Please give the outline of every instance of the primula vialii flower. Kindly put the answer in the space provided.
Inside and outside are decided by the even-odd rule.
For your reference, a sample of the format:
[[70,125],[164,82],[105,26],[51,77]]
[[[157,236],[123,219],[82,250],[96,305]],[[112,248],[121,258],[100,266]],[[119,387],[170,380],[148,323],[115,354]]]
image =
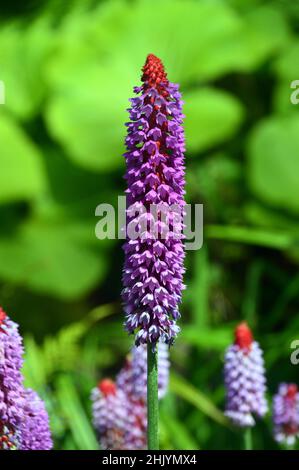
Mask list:
[[225,356],[225,368],[224,368],[226,392],[226,409],[225,413],[232,421],[236,425],[242,427],[249,427],[254,426],[255,422],[253,415],[260,417],[264,416],[268,410],[266,398],[265,399],[266,383],[263,355],[259,345],[253,338],[252,333],[246,323],[242,323],[235,329],[235,340],[234,344],[228,347]]
[[137,450],[145,448],[145,428],[146,424],[145,409],[142,403],[132,403],[129,398],[123,390],[117,387],[115,383],[109,379],[104,379],[99,384],[92,392],[92,399],[93,423],[98,435],[99,441],[102,449],[119,450]]
[[24,411],[24,416],[21,431],[21,436],[19,450],[51,450],[53,445],[49,425],[49,419],[44,403],[37,394],[36,392],[30,389],[26,389],[24,395],[25,400]]
[[[162,61],[150,53],[143,68],[142,86],[133,88],[138,97],[131,99],[130,119],[126,141],[127,152],[125,154],[127,168],[126,175],[127,185],[127,240],[124,246],[125,260],[123,275],[123,298],[126,315],[126,329],[131,333],[136,333],[136,344],[145,343],[157,343],[158,339],[171,344],[179,331],[176,321],[180,316],[178,308],[181,298],[182,288],[184,251],[182,239],[184,200],[184,133],[182,125],[182,103],[178,86],[168,81]],[[137,237],[128,235],[133,226],[137,233]]]
[[19,334],[17,324],[10,320],[3,310],[0,307],[0,449],[16,449],[20,436],[20,427],[22,422],[24,401],[23,394],[23,378],[20,371],[23,363],[22,356],[23,353],[22,340]]
[[48,416],[42,401],[33,391],[24,389],[23,378],[21,373],[23,350],[22,339],[18,331],[18,325],[9,319],[9,318],[0,307],[0,450],[48,450],[52,448],[52,443],[48,420]]
[[[106,449],[141,450],[146,449],[147,441],[146,430],[147,432],[147,409],[146,405],[147,387],[147,357],[145,344],[138,347],[134,346],[123,367],[116,378],[116,384],[109,379],[102,380],[96,388],[92,392],[92,399],[93,423],[99,438],[101,448]],[[159,374],[158,380],[159,392],[159,398],[162,398],[166,393],[168,386],[169,369],[168,346],[160,342],[158,346]]]
[[299,436],[299,393],[297,385],[284,383],[279,385],[278,393],[274,396],[273,403],[274,436],[277,442],[289,445],[293,445]]
[[100,443],[103,450],[109,449],[114,450],[120,450],[124,449],[124,435],[126,427],[127,413],[126,398],[124,393],[122,390],[118,390],[115,383],[109,379],[104,379],[99,383],[97,387],[93,389],[91,399],[92,399],[93,425],[97,432]]

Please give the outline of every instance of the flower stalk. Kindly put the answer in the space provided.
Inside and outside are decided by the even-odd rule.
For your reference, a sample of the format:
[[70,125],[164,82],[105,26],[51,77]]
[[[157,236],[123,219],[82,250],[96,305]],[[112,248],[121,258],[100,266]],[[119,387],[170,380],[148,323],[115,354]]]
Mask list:
[[150,342],[147,347],[147,398],[148,396],[147,403],[148,423],[147,434],[148,450],[159,450],[159,431],[158,427],[159,419],[158,387],[158,347],[153,348]]
[[253,449],[252,438],[252,429],[251,427],[247,427],[244,432],[244,450],[251,450]]

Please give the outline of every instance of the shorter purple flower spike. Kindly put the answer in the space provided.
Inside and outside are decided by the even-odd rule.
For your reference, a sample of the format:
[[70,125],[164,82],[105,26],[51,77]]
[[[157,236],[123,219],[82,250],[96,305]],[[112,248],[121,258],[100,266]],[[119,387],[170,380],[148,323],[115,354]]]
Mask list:
[[273,410],[274,436],[276,441],[290,446],[294,444],[299,435],[299,393],[297,385],[282,383],[279,387],[278,392],[273,399]]
[[[93,389],[91,398],[93,403],[92,408],[94,426],[97,432],[100,444],[103,449],[120,450],[142,450],[146,449],[147,441],[146,433],[147,429],[147,410],[146,406],[147,384],[147,357],[145,344],[132,348],[131,355],[127,359],[125,364],[118,375],[115,383],[109,379],[105,379],[100,382],[97,388]],[[168,387],[169,370],[168,345],[159,342],[158,349],[159,383],[159,399],[164,396]]]
[[104,379],[99,383],[98,387],[94,388],[91,395],[92,403],[93,424],[98,436],[101,447],[104,450],[124,450],[124,437],[128,418],[127,407],[127,400],[124,392],[116,387],[115,383],[109,379]]
[[23,378],[20,371],[23,363],[22,357],[23,351],[22,340],[19,334],[17,324],[10,320],[3,310],[0,307],[0,450],[16,449],[19,441],[19,430],[22,419],[22,412],[24,403],[23,394]]
[[[135,398],[138,399],[146,400],[147,394],[147,349],[146,345],[141,345],[139,346],[133,346],[131,353],[131,357],[127,360],[125,365],[118,375],[116,381],[118,387],[126,391],[126,393]],[[169,347],[164,343],[158,342],[158,391],[159,399],[163,398],[167,392],[169,379]]]
[[96,430],[102,450],[142,450],[146,448],[146,410],[145,403],[141,400],[133,399],[121,389],[117,387],[115,383],[109,379],[104,379],[99,384],[92,392],[92,400],[93,424]]
[[51,450],[53,446],[49,424],[49,419],[44,403],[35,391],[27,388],[24,393],[25,400],[24,415],[21,431],[21,436],[19,450]]
[[23,352],[22,339],[18,331],[18,325],[10,320],[0,306],[0,450],[48,450],[52,448],[52,442],[48,420],[48,416],[42,401],[34,391],[25,389],[23,383],[23,377],[21,373],[21,369],[23,364]]
[[235,343],[228,347],[225,356],[225,362],[224,371],[226,391],[226,407],[225,414],[236,426],[243,427],[251,427],[255,425],[254,415],[262,417],[267,413],[268,409],[265,393],[266,389],[266,384],[263,354],[258,343],[253,340],[252,333],[246,323],[242,323],[235,329]]

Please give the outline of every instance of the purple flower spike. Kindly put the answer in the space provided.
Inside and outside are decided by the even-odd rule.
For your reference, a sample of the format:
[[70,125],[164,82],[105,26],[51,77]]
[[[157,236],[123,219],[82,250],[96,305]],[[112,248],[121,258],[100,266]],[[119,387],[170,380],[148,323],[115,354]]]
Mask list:
[[[126,328],[129,333],[136,334],[135,340],[136,345],[148,343],[156,344],[160,339],[164,342],[172,344],[180,330],[175,321],[180,317],[178,309],[183,287],[184,259],[183,234],[182,236],[184,208],[184,133],[182,125],[183,114],[181,96],[176,85],[169,82],[160,59],[151,54],[147,57],[142,76],[143,86],[133,89],[139,96],[131,99],[130,117],[131,121],[127,124],[128,132],[126,140],[127,151],[125,155],[127,168],[126,175],[127,185],[127,240],[124,246],[125,260],[123,275],[123,299],[126,316]],[[138,236],[130,236],[133,227]]]
[[93,424],[98,436],[102,450],[125,450],[125,444],[124,440],[128,417],[127,408],[127,400],[124,392],[116,387],[115,383],[109,379],[104,379],[99,383],[98,387],[94,388],[91,395],[92,403]]
[[[147,357],[145,344],[138,347],[134,346],[132,349],[131,354],[127,359],[124,366],[116,377],[116,383],[108,379],[102,380],[96,388],[92,392],[92,405],[93,423],[98,435],[99,441],[102,449],[121,450],[141,450],[146,449],[147,441],[146,435],[147,427],[147,409],[146,404],[147,386]],[[167,391],[168,386],[169,370],[168,346],[163,343],[159,343],[158,348],[158,360],[159,374],[158,378],[159,392],[159,398],[163,397]]]
[[22,340],[19,334],[17,324],[10,320],[3,310],[0,307],[0,449],[4,450],[15,449],[19,441],[19,432],[21,421],[22,421],[24,400],[23,397],[23,379],[20,370],[23,364],[22,355],[23,353]]
[[49,419],[44,403],[37,394],[36,392],[30,389],[26,389],[24,395],[25,398],[24,415],[21,431],[21,436],[19,450],[51,450],[53,446],[49,425]]
[[246,323],[242,323],[235,329],[235,343],[228,347],[225,356],[225,365],[224,369],[226,392],[226,408],[225,415],[230,418],[235,425],[241,427],[251,427],[255,425],[254,415],[262,417],[267,413],[268,409],[266,398],[265,399],[266,384],[263,354],[258,343],[253,338],[251,331]]
[[[126,392],[126,394],[138,400],[139,399],[146,401],[147,393],[147,350],[146,345],[141,345],[139,346],[133,346],[131,353],[131,357],[127,359],[126,363],[118,375],[116,379],[117,386]],[[169,349],[167,345],[163,343],[158,343],[158,391],[159,399],[163,398],[167,392],[169,379]]]
[[126,392],[118,387],[114,382],[109,379],[104,379],[99,384],[92,392],[92,400],[93,424],[97,433],[102,450],[142,450],[146,448],[146,428],[147,424],[146,417],[146,408],[145,403],[141,400],[133,400],[131,396],[126,394]]
[[297,385],[282,383],[279,387],[278,392],[273,399],[273,410],[274,432],[274,436],[276,441],[290,446],[295,444],[296,439],[299,437],[299,393]]

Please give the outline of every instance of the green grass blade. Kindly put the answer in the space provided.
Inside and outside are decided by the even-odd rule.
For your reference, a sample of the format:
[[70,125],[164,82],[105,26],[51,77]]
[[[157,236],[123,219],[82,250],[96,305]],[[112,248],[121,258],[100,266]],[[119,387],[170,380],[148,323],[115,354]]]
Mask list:
[[170,381],[170,390],[178,396],[182,398],[198,409],[205,414],[218,423],[224,426],[229,427],[229,422],[222,412],[219,410],[207,396],[198,390],[184,379],[175,374],[171,374]]

